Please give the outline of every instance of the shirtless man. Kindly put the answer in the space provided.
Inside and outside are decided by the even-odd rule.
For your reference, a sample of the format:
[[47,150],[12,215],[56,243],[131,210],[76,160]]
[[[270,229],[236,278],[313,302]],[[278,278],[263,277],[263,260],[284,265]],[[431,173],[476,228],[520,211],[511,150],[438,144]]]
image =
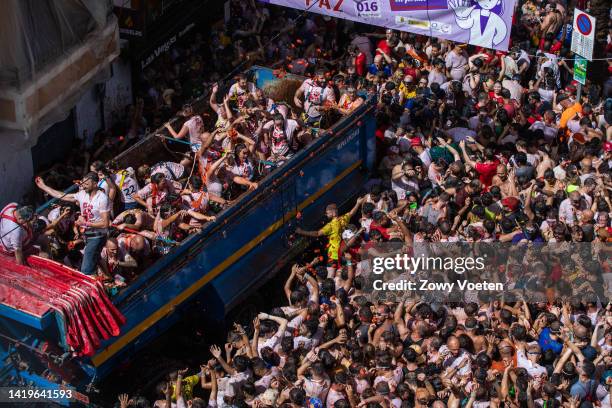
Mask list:
[[556,34],[561,26],[563,22],[563,18],[559,10],[554,6],[547,5],[545,10],[545,17],[541,24],[541,28],[542,38],[548,33]]
[[493,178],[492,185],[499,186],[503,197],[518,197],[518,190],[516,186],[514,170],[512,167],[509,172],[504,164],[499,164],[497,167],[496,174]]

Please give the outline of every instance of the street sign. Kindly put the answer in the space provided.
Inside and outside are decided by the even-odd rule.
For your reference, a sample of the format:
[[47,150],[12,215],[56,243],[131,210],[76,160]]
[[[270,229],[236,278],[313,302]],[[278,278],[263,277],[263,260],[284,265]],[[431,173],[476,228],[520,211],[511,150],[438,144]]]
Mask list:
[[587,60],[583,58],[577,56],[574,63],[574,70],[573,79],[579,82],[580,84],[585,85],[586,80],[587,64]]
[[571,51],[592,62],[596,19],[583,11],[576,8],[574,14],[571,47]]

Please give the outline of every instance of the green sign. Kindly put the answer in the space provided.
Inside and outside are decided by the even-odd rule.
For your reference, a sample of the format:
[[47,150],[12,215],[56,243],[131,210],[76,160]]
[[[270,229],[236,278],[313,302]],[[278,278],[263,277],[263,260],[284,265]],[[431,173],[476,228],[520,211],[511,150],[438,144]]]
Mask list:
[[585,85],[587,68],[587,60],[583,58],[576,55],[576,59],[574,63],[574,72],[573,76],[574,80],[578,81],[580,84]]

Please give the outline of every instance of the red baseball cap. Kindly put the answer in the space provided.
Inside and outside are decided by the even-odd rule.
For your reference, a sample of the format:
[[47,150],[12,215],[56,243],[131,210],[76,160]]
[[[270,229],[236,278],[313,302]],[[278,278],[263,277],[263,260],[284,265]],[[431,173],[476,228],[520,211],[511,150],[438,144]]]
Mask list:
[[603,146],[605,152],[611,152],[612,150],[612,142],[605,142]]
[[519,207],[520,202],[518,198],[514,197],[507,197],[503,199],[502,200],[502,205],[512,211],[516,211]]

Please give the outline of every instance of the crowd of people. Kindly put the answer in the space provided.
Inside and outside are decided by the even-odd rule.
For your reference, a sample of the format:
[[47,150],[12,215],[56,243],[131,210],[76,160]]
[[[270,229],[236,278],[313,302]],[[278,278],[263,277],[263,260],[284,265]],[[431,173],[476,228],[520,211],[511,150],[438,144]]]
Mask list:
[[[67,195],[40,178],[35,181],[42,191],[63,201],[39,222],[30,208],[13,203],[2,211],[0,248],[25,263],[26,243],[54,240],[62,244],[51,255],[89,274],[98,274],[114,288],[134,278],[155,253],[162,256],[186,235],[195,232],[244,192],[258,187],[258,180],[311,142],[328,111],[346,115],[370,99],[376,106],[378,168],[359,199],[346,214],[330,202],[325,213],[328,222],[320,229],[297,228],[295,233],[325,247],[323,258],[313,252],[311,263],[293,265],[277,307],[258,314],[248,327],[234,324],[223,348],[211,346],[210,360],[189,376],[187,370],[172,372],[157,388],[159,399],[151,404],[142,397],[119,396],[120,407],[324,407],[332,408],[476,407],[583,408],[609,405],[612,382],[612,306],[609,302],[611,220],[612,112],[612,38],[608,36],[604,82],[589,82],[580,90],[572,79],[573,59],[569,54],[573,1],[518,1],[509,52],[499,52],[405,32],[383,31],[345,21],[266,6],[249,1],[232,1],[232,21],[211,34],[210,43],[199,36],[188,46],[174,48],[143,74],[142,94],[129,112],[124,139],[105,139],[80,168],[80,191]],[[549,289],[553,295],[538,303],[519,298],[458,298],[448,303],[392,296],[372,298],[362,263],[374,244],[398,242],[408,248],[420,243],[537,243],[589,249],[571,262],[572,276],[552,276],[546,267],[532,264],[534,278],[522,285]],[[105,161],[138,138],[147,127],[167,129],[164,138],[188,141],[190,152],[174,160],[125,169],[109,168]],[[290,101],[275,101],[241,74],[228,83],[222,80],[229,67],[245,69],[252,64],[272,66],[278,76],[289,73],[308,76]],[[207,95],[207,112],[198,112],[184,102],[197,95]],[[555,295],[565,283],[580,289],[567,299]],[[184,119],[179,126],[166,120],[178,109]]]

